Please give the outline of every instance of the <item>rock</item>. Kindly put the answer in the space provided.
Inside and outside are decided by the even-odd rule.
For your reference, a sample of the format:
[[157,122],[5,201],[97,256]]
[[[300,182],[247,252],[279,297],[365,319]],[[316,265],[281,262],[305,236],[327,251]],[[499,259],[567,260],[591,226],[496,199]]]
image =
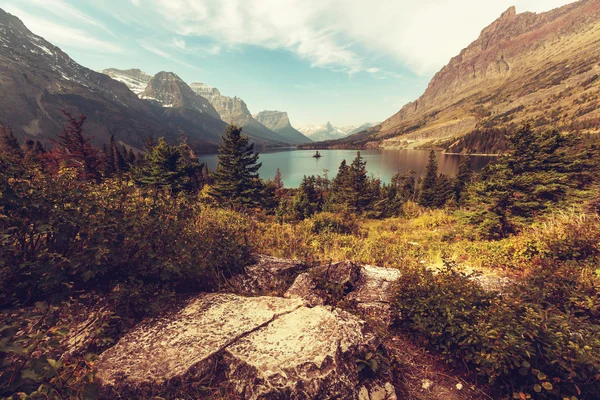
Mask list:
[[284,297],[289,298],[301,298],[309,305],[313,306],[326,304],[328,305],[335,304],[345,297],[346,295],[354,290],[360,275],[361,267],[351,262],[338,262],[330,264],[319,266],[299,275],[292,285],[286,292]]
[[219,353],[242,336],[251,332],[270,322],[278,316],[292,311],[302,306],[302,301],[270,297],[258,297],[248,298],[230,294],[206,294],[193,299],[181,310],[158,319],[145,321],[123,337],[116,345],[103,353],[97,363],[97,377],[105,387],[125,393],[138,394],[149,394],[175,386],[184,379],[202,379],[213,365]]
[[243,294],[260,295],[282,295],[289,288],[300,273],[308,268],[306,265],[298,261],[267,256],[259,255],[257,263],[246,268],[246,273],[235,277],[228,283],[238,292]]
[[271,297],[244,297],[232,294],[206,294],[193,299],[181,310],[158,319],[145,321],[122,338],[117,345],[103,353],[97,363],[97,377],[102,386],[102,392],[108,399],[118,395],[124,398],[139,396],[151,397],[166,393],[182,395],[181,388],[202,384],[227,388],[234,398],[255,399],[357,398],[362,386],[387,388],[393,387],[380,379],[360,379],[356,359],[364,359],[366,354],[381,351],[378,339],[366,330],[364,323],[349,313],[320,306],[309,308],[303,305],[303,300]]
[[393,300],[394,292],[394,283],[399,279],[401,275],[400,271],[396,269],[365,265],[360,268],[360,276],[354,290],[347,296],[347,300],[355,303],[357,310],[364,317],[370,320],[374,320],[387,327],[392,323],[392,317],[391,304]]

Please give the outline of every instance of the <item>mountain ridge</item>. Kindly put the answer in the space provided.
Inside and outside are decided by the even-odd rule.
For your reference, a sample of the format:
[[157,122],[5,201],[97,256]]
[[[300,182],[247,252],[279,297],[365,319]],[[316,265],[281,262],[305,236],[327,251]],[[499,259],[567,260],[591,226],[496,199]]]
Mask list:
[[[563,130],[572,129],[571,120],[584,121],[583,125],[598,129],[597,94],[598,80],[585,89],[583,83],[600,73],[598,46],[600,42],[600,0],[581,0],[543,13],[517,13],[515,6],[508,8],[499,18],[482,30],[478,38],[454,57],[433,77],[424,93],[416,100],[405,105],[395,114],[377,126],[340,140],[322,144],[328,147],[359,148],[408,148],[439,147],[448,149],[466,135],[483,135],[492,128],[506,128],[510,130],[530,119],[540,130],[556,126]],[[585,110],[580,103],[587,103]]]

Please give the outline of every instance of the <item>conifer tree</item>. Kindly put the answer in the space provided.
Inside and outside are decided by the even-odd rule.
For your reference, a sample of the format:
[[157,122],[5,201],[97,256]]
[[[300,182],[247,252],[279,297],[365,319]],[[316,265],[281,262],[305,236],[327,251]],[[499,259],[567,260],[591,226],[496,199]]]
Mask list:
[[153,139],[152,136],[148,135],[145,144],[145,150],[148,151],[149,151],[156,146],[156,144]]
[[98,149],[92,146],[89,142],[90,139],[85,138],[83,134],[83,128],[86,118],[83,114],[77,119],[67,112],[63,111],[68,121],[62,132],[54,142],[55,146],[52,151],[51,156],[56,168],[64,167],[75,169],[80,180],[100,180],[99,168],[100,162]]
[[444,174],[440,174],[437,178],[434,192],[435,194],[435,200],[433,206],[440,208],[444,206],[454,195],[453,189],[453,185],[452,181],[449,177]]
[[435,206],[436,202],[436,193],[435,193],[438,176],[438,168],[437,159],[435,151],[431,150],[428,163],[426,169],[426,173],[424,178],[422,182],[420,195],[418,203],[426,207],[431,207]]
[[455,181],[454,188],[454,195],[457,203],[461,204],[460,203],[464,196],[463,197],[466,187],[471,183],[473,172],[471,169],[471,156],[467,155],[461,159]]
[[284,182],[283,184],[281,173],[279,168],[277,168],[276,171],[275,175],[273,179],[273,183],[274,183],[277,189],[282,189],[284,186]]
[[373,194],[369,185],[366,167],[366,163],[358,151],[357,155],[350,166],[350,178],[349,176],[350,191],[352,194],[352,198],[350,204],[349,203],[351,209],[358,212],[365,210],[369,206],[373,199]]
[[213,198],[223,204],[238,207],[254,207],[259,205],[259,199],[260,185],[258,171],[262,164],[258,162],[259,154],[254,152],[254,145],[249,143],[248,136],[242,133],[242,129],[236,126],[230,125],[226,132],[219,148],[218,165],[213,177],[214,183],[210,192]]
[[117,145],[114,136],[115,135],[111,135],[110,140],[110,162],[112,165],[111,169],[114,173],[119,174],[126,170],[126,163],[122,153]]
[[188,148],[182,145],[178,146],[174,146],[167,144],[164,138],[159,138],[158,144],[145,154],[143,161],[140,166],[137,166],[133,169],[132,174],[134,181],[141,186],[148,186],[157,190],[162,188],[166,188],[174,194],[184,191],[190,191],[200,189],[197,177],[204,166],[197,159],[189,157]]
[[8,126],[5,127],[0,121],[0,152],[11,157],[11,158],[22,159],[24,154],[22,149],[17,138],[13,135],[11,128]]
[[474,197],[470,200],[473,210],[472,221],[479,225],[480,233],[487,238],[500,238],[516,231],[519,225],[530,220],[536,215],[550,208],[564,197],[571,183],[569,177],[573,172],[573,161],[569,159],[562,147],[566,140],[556,129],[538,134],[534,133],[529,125],[525,125],[514,134],[507,137],[512,150],[499,158],[497,162],[489,165],[483,171],[481,181],[474,186]]

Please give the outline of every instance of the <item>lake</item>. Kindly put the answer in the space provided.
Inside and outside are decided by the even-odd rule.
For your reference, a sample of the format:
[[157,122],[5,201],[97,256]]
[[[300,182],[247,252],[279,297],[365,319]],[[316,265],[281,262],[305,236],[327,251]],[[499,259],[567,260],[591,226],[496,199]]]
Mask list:
[[[263,162],[259,173],[262,179],[272,179],[279,167],[285,187],[292,188],[298,187],[303,177],[313,175],[322,175],[326,169],[329,179],[335,177],[340,164],[344,158],[349,165],[356,156],[357,150],[320,150],[322,158],[313,158],[314,150],[287,150],[281,151],[260,153],[259,162]],[[428,161],[429,150],[361,150],[361,154],[366,163],[366,167],[369,174],[379,178],[384,182],[389,182],[392,176],[398,171],[414,170],[419,175],[423,175]],[[449,175],[455,175],[462,157],[465,156],[445,154],[437,152],[439,172]],[[479,171],[496,157],[492,156],[472,156],[472,170]],[[201,162],[205,162],[211,170],[215,170],[217,165],[217,154],[208,154],[199,156]]]

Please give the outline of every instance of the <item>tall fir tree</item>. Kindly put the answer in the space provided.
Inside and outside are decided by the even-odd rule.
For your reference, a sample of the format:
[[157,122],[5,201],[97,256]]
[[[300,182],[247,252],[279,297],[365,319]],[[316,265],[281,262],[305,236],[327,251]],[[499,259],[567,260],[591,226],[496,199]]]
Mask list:
[[282,178],[280,169],[278,168],[277,167],[276,171],[273,181],[277,189],[283,189],[284,185]]
[[254,150],[254,145],[249,143],[248,135],[243,134],[241,127],[229,125],[219,148],[218,165],[213,177],[214,183],[211,187],[210,193],[212,197],[222,204],[237,207],[255,207],[260,204],[259,200],[261,187],[258,172],[262,164],[258,163],[259,155]]
[[112,165],[111,169],[114,173],[119,174],[125,171],[126,167],[126,163],[121,150],[120,151],[113,134],[110,138],[110,161]]
[[0,121],[0,153],[16,159],[22,159],[24,155],[23,150],[18,140],[14,135],[9,125],[5,127]]
[[419,199],[419,204],[420,204],[426,207],[434,207],[436,204],[436,187],[438,176],[438,170],[437,157],[435,151],[431,150],[429,156],[429,160],[426,168],[426,172],[425,176],[422,181]]
[[453,190],[456,201],[459,204],[464,201],[464,197],[467,187],[472,183],[473,173],[471,166],[472,157],[469,154],[461,159],[455,181]]
[[90,144],[90,139],[85,137],[83,133],[83,126],[86,120],[85,114],[80,115],[78,119],[74,117],[69,113],[63,110],[63,113],[67,119],[67,124],[57,139],[53,141],[55,145],[51,153],[50,157],[54,164],[57,173],[62,167],[73,169],[77,172],[78,179],[85,180],[94,180],[98,181],[101,177],[99,171],[100,161],[99,150]]

